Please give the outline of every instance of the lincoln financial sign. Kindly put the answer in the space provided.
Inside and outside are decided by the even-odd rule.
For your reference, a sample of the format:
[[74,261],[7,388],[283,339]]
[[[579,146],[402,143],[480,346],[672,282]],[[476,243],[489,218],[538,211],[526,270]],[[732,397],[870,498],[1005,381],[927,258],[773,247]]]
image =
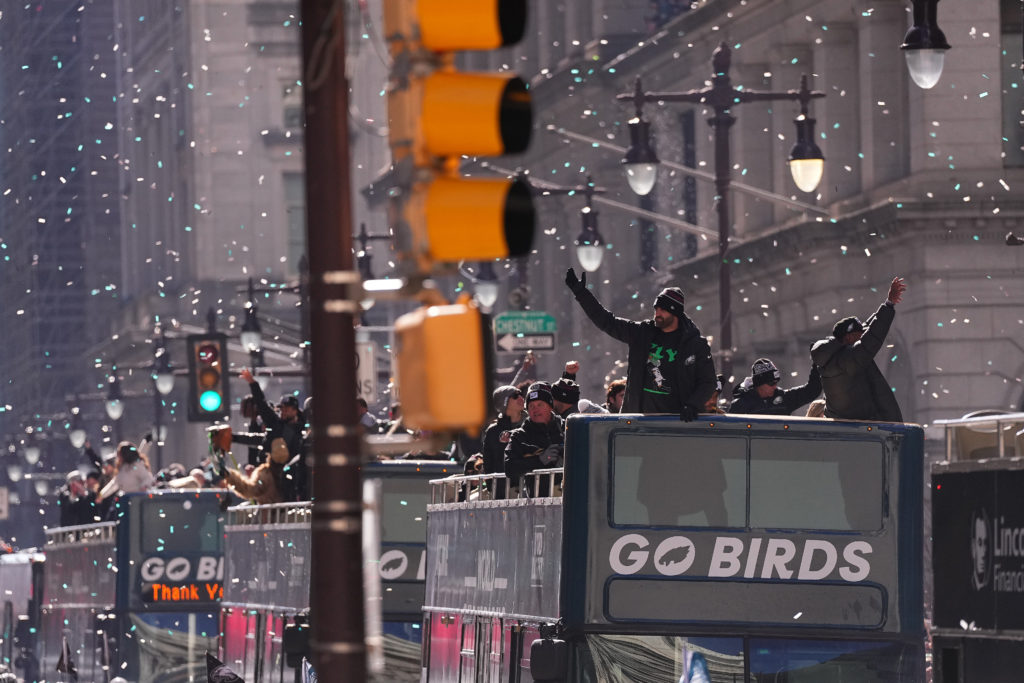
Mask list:
[[992,470],[972,472],[946,472],[933,475],[933,566],[935,589],[935,623],[942,628],[961,628],[963,623],[972,624],[979,629],[1002,630],[1024,628],[1024,498],[1020,495],[1024,482],[1024,470]]

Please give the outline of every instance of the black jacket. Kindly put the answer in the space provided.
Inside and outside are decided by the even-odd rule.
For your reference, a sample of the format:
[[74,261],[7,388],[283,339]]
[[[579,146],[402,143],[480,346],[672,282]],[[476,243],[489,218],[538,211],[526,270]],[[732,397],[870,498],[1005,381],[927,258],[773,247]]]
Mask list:
[[[660,333],[652,320],[633,321],[617,317],[602,306],[590,290],[583,289],[575,295],[580,306],[593,323],[603,332],[628,345],[627,370],[627,384],[621,413],[641,413],[645,375],[652,343]],[[684,358],[694,357],[694,362],[685,366],[685,376],[680,388],[684,403],[691,406],[697,411],[702,411],[706,402],[717,387],[717,379],[709,345],[696,326],[686,315],[678,317],[678,324],[683,333],[683,342],[680,350]]]
[[265,459],[272,449],[272,445],[275,439],[282,438],[287,446],[291,458],[285,466],[278,492],[282,500],[288,501],[309,499],[309,481],[303,430],[304,420],[301,411],[296,421],[290,422],[283,419],[266,399],[258,383],[254,381],[250,383],[251,394],[265,429],[263,433],[232,433],[232,441],[252,446],[261,445],[263,451],[261,459]]
[[756,387],[749,385],[745,382],[733,392],[734,398],[729,409],[729,413],[773,415],[791,415],[793,411],[818,397],[822,390],[822,383],[817,368],[812,366],[807,384],[789,389],[781,389],[777,387],[772,395],[767,398],[761,398],[758,394]]
[[520,427],[513,431],[505,452],[505,473],[513,485],[525,474],[531,471],[556,465],[545,465],[538,456],[550,446],[564,447],[564,423],[556,414],[552,413],[551,421],[547,424],[532,422],[528,417]]
[[[499,418],[488,426],[484,434],[482,451],[483,455],[484,473],[490,474],[495,473],[503,473],[505,469],[505,453],[507,442],[501,442],[501,434],[506,431],[511,432],[522,424],[522,419],[514,424],[508,414],[502,413]],[[522,415],[525,419],[525,410]]]
[[868,320],[862,338],[853,345],[844,345],[841,340],[832,337],[818,341],[811,347],[811,358],[820,370],[826,401],[825,415],[830,418],[903,422],[901,411],[889,385],[874,361],[874,357],[882,347],[895,315],[894,307],[885,302]]

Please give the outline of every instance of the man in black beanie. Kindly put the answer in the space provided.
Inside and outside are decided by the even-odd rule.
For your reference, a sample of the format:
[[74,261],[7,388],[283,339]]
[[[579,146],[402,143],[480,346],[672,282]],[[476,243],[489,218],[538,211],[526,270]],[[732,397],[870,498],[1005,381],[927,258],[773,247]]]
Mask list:
[[733,392],[733,399],[728,413],[775,415],[791,415],[793,411],[818,397],[822,389],[820,376],[816,366],[812,365],[805,385],[788,389],[779,389],[781,374],[776,365],[769,358],[758,358],[751,368],[751,373]]
[[566,273],[566,283],[585,313],[600,330],[628,345],[627,384],[621,413],[676,413],[685,421],[692,421],[701,411],[717,385],[715,368],[708,343],[685,313],[683,292],[677,287],[664,288],[654,300],[654,314],[651,320],[632,321],[617,317],[603,307],[586,285],[586,272],[580,279],[571,267]]
[[518,486],[520,477],[537,468],[561,467],[564,444],[564,422],[554,411],[554,403],[551,391],[540,383],[531,386],[526,398],[527,417],[519,427],[512,431],[505,452],[505,472],[511,486]]
[[895,304],[899,303],[906,288],[902,278],[897,277],[892,280],[886,300],[864,324],[855,317],[844,318],[836,323],[831,337],[814,342],[810,352],[811,359],[819,369],[825,396],[825,416],[830,418],[900,422],[904,421],[899,406],[887,381],[874,361],[875,356],[881,348],[895,316]]

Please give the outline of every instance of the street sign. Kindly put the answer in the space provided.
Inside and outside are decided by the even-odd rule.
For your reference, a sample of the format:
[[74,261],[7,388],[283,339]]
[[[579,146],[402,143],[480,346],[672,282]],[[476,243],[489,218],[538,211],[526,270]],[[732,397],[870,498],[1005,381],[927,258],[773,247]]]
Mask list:
[[377,344],[373,342],[357,342],[356,349],[357,397],[364,398],[370,404],[375,403],[377,398]]
[[519,335],[507,334],[496,338],[496,344],[499,350],[507,352],[526,351],[524,350],[547,351],[554,350],[555,346],[555,336],[552,332],[543,334]]
[[556,319],[545,311],[510,311],[495,316],[493,322],[495,342],[499,351],[510,352],[531,350],[540,351],[550,351],[555,349],[557,325]]

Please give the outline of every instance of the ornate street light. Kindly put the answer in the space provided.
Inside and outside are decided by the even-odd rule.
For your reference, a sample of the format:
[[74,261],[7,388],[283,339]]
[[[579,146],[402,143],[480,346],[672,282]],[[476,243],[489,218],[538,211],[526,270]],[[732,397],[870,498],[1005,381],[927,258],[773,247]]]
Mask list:
[[791,150],[789,157],[789,165],[792,177],[798,188],[804,192],[810,193],[816,189],[823,175],[824,163],[824,158],[821,150],[814,140],[816,120],[808,116],[808,105],[811,98],[811,92],[808,87],[808,80],[806,74],[801,77],[800,97],[801,113],[794,121],[796,128],[796,142]]
[[71,418],[69,434],[69,440],[72,446],[77,449],[83,448],[87,439],[87,433],[82,423],[79,406],[71,407]]
[[166,347],[166,340],[162,330],[156,341],[153,366],[153,379],[155,388],[159,395],[165,396],[169,394],[173,391],[175,380],[172,363],[170,362],[169,353]]
[[806,118],[807,105],[811,99],[825,97],[825,93],[807,90],[805,77],[801,80],[801,89],[782,92],[768,92],[733,87],[729,73],[731,62],[731,49],[723,41],[712,55],[711,84],[703,88],[680,92],[644,92],[638,76],[633,92],[616,95],[618,101],[633,101],[637,115],[630,123],[631,145],[623,162],[627,167],[627,181],[637,194],[646,194],[653,187],[654,179],[636,172],[638,160],[645,160],[656,170],[657,159],[648,141],[649,129],[642,117],[642,105],[648,102],[680,102],[705,105],[714,111],[708,119],[714,134],[714,164],[719,243],[719,298],[720,336],[718,343],[722,356],[721,369],[727,377],[731,376],[732,361],[731,306],[731,279],[728,256],[731,221],[729,210],[729,193],[731,181],[731,160],[729,132],[735,120],[730,110],[741,103],[787,100],[800,102],[802,113],[795,121],[797,129],[797,145],[790,154],[790,170],[795,182],[803,191],[814,191],[821,176],[814,168],[823,158],[813,139],[813,119]]
[[119,380],[116,374],[116,365],[112,370],[109,380],[109,386],[107,395],[105,401],[105,409],[107,414],[110,419],[116,422],[122,417],[125,408],[124,403],[124,397]]
[[257,317],[257,307],[255,301],[255,292],[253,280],[249,277],[248,284],[248,300],[245,306],[245,320],[241,328],[240,335],[240,341],[243,347],[251,353],[259,351],[262,346],[262,332],[260,324]]
[[497,275],[494,270],[493,263],[489,261],[483,261],[478,264],[477,271],[474,281],[474,293],[477,300],[482,307],[486,310],[490,310],[495,304],[497,300],[499,292],[499,285]]
[[930,89],[939,81],[943,69],[945,51],[951,49],[943,32],[937,24],[937,0],[912,0],[913,26],[908,30],[900,47],[904,52],[909,73],[914,82],[923,89]]
[[593,208],[592,203],[594,191],[594,183],[592,178],[588,176],[584,191],[586,199],[586,205],[581,209],[582,229],[576,241],[576,254],[581,266],[585,271],[592,272],[596,271],[601,265],[606,247],[606,243],[598,231],[597,226],[598,212]]
[[641,196],[649,194],[655,183],[657,175],[657,166],[660,162],[650,141],[650,123],[643,117],[642,106],[644,101],[641,83],[639,77],[635,83],[634,101],[636,108],[636,116],[628,121],[631,144],[621,162],[625,168],[627,180],[634,193]]
[[26,429],[26,436],[23,442],[23,455],[27,464],[33,466],[37,464],[41,458],[42,450],[38,442],[35,437],[34,430],[31,426]]

